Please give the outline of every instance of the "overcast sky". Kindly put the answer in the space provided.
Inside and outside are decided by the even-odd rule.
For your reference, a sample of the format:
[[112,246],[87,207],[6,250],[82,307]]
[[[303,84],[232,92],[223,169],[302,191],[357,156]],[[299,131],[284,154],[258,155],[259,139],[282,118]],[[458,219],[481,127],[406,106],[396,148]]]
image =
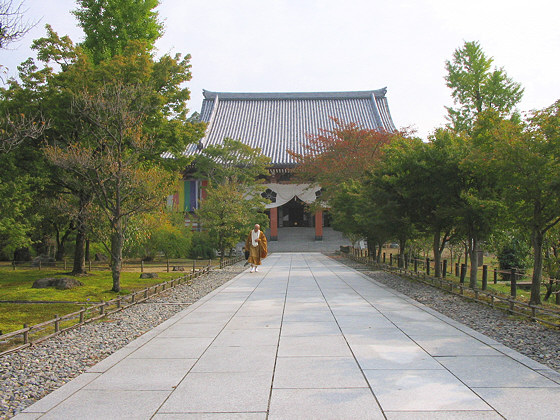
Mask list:
[[[452,105],[450,91],[445,85],[445,60],[451,59],[454,50],[467,41],[479,41],[486,54],[494,58],[494,63],[525,88],[524,98],[519,107],[521,111],[544,108],[560,98],[560,2],[555,0],[279,0],[160,0],[159,13],[165,27],[165,35],[157,42],[158,54],[191,53],[193,78],[189,85],[191,92],[190,111],[200,111],[203,90],[241,92],[288,92],[370,90],[387,87],[387,95],[394,122],[398,127],[413,126],[423,138],[445,122],[445,105]],[[15,75],[17,64],[33,54],[28,48],[32,40],[45,34],[44,25],[49,22],[60,35],[67,34],[76,42],[80,42],[83,35],[70,11],[77,7],[74,0],[26,0],[27,18],[40,22],[23,40],[0,53],[0,63],[8,67],[10,75]]]

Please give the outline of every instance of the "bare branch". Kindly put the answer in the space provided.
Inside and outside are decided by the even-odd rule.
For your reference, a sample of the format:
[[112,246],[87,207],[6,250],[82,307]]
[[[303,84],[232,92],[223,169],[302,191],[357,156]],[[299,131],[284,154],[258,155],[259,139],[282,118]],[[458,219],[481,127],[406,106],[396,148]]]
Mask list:
[[44,130],[49,127],[49,123],[40,118],[31,118],[27,117],[23,114],[15,116],[6,115],[6,117],[0,119],[0,152],[7,153],[13,149],[14,149],[26,139],[36,139],[43,134]]
[[14,0],[2,0],[0,3],[0,49],[5,49],[10,44],[19,40],[37,24],[24,20],[24,13],[28,11],[23,9],[24,0],[18,4],[14,4]]

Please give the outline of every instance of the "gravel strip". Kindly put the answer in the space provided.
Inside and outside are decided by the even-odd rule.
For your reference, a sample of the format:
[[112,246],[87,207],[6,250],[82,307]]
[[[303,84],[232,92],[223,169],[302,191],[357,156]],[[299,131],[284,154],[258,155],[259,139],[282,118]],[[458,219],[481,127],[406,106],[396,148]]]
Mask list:
[[540,363],[560,372],[560,331],[552,329],[532,321],[510,317],[506,312],[454,295],[432,286],[387,272],[372,269],[368,270],[365,265],[340,256],[329,255],[334,259],[356,269],[375,280],[441,313],[454,320],[462,323],[475,330]]
[[194,280],[192,284],[182,284],[142,303],[109,316],[103,321],[82,326],[15,353],[0,356],[0,419],[8,419],[85,371],[90,367],[126,345],[144,333],[152,329],[231,279],[244,270],[243,262],[219,270],[215,270]]

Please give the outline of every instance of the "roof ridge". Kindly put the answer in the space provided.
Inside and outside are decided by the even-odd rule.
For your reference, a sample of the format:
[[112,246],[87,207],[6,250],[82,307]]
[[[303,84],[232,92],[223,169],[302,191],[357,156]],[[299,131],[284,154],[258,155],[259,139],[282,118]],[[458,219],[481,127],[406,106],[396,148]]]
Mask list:
[[359,91],[320,92],[214,92],[203,89],[203,94],[205,99],[214,99],[218,97],[222,100],[268,100],[266,99],[283,100],[310,99],[359,99],[375,97],[380,98],[385,97],[387,91],[386,87],[377,90]]

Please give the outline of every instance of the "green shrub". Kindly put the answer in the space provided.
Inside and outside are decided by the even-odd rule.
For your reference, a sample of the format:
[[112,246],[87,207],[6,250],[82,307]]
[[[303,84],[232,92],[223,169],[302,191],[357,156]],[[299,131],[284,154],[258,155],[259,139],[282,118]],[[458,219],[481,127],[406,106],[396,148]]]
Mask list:
[[211,240],[206,232],[192,232],[192,238],[191,247],[189,253],[189,257],[194,259],[198,258],[207,259],[215,258],[216,255]]

